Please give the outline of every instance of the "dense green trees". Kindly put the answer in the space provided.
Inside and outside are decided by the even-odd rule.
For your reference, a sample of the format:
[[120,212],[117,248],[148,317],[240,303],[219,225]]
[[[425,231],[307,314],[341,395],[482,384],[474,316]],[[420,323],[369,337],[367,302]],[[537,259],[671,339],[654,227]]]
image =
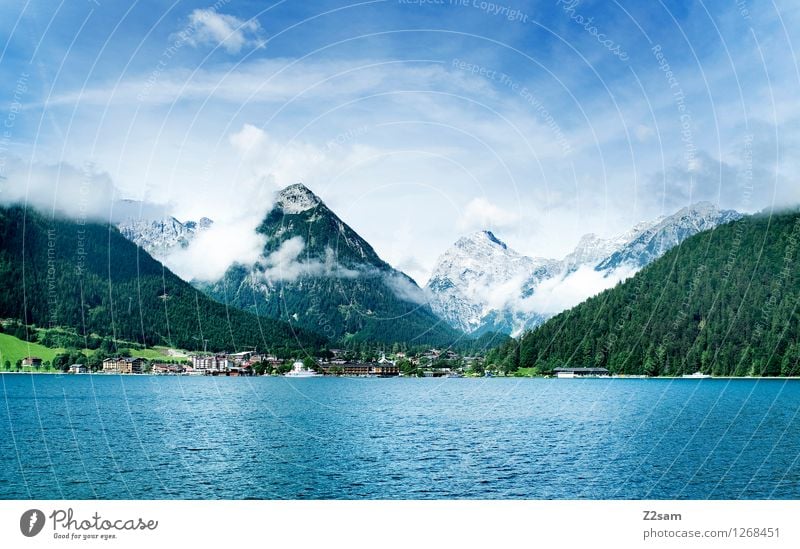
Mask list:
[[64,353],[57,354],[53,359],[52,363],[52,367],[66,372],[72,364],[81,364],[89,366],[88,357],[80,351],[72,350]]
[[[190,286],[122,236],[114,227],[104,224],[53,219],[22,207],[0,208],[0,317],[18,319],[24,323],[50,328],[61,326],[68,327],[80,334],[77,341],[67,340],[76,336],[54,330],[46,332],[49,343],[81,348],[95,346],[111,352],[110,338],[129,341],[148,346],[159,344],[190,349],[202,348],[206,342],[208,350],[237,350],[251,347],[277,353],[288,353],[302,348],[316,350],[324,346],[325,340],[320,336],[275,320],[262,318],[217,303]],[[31,337],[23,326],[18,336]]]
[[716,375],[755,375],[759,376],[800,375],[800,329],[798,325],[798,298],[800,294],[800,213],[784,213],[772,216],[759,215],[746,218],[694,236],[639,272],[636,276],[557,316],[517,341],[510,341],[489,353],[486,360],[504,369],[534,366],[542,374],[558,366],[603,367],[620,374],[677,375],[699,371]]

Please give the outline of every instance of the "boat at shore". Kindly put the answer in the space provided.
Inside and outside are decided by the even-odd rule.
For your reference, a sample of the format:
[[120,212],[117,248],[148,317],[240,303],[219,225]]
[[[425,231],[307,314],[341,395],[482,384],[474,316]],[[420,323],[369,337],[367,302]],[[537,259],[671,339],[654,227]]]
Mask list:
[[701,372],[696,372],[692,374],[685,374],[681,377],[683,378],[690,379],[708,379],[713,377],[709,374],[705,374]]
[[286,377],[299,378],[318,377],[322,376],[315,371],[306,369],[301,361],[298,361],[293,364],[292,370],[283,375]]

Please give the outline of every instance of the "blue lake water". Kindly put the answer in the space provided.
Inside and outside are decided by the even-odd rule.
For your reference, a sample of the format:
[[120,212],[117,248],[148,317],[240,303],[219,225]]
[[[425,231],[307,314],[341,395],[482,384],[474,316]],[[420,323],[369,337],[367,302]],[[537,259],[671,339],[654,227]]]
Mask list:
[[274,378],[220,378],[125,376],[0,375],[0,499],[172,499],[328,499],[393,498],[660,499],[665,498],[800,499],[800,382],[779,380],[649,380]]

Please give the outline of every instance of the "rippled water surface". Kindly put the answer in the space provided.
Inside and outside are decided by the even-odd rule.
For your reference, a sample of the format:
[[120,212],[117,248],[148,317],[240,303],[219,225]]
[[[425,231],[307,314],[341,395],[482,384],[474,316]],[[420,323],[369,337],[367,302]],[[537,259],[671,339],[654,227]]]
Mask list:
[[656,380],[225,378],[110,376],[1,375],[0,380],[0,498],[208,499],[509,498],[692,498],[797,499],[800,494],[800,381],[766,380]]

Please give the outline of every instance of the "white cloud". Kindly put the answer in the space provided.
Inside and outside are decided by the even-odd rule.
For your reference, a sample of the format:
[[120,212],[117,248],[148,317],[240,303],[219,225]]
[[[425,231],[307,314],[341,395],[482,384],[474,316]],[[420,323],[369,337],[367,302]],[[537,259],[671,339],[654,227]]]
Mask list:
[[203,45],[220,46],[231,54],[239,53],[244,47],[263,48],[266,41],[266,37],[260,24],[256,19],[244,20],[231,15],[219,13],[210,9],[194,9],[189,17],[189,24],[187,28],[179,33],[179,37],[185,37],[186,42],[195,47]]
[[477,277],[468,281],[467,286],[462,286],[460,292],[468,303],[476,304],[476,313],[482,316],[491,313],[492,311],[513,310],[522,298],[523,287],[529,279],[529,274],[520,273],[505,280],[498,280],[491,278]]
[[534,294],[516,304],[516,309],[521,312],[536,312],[542,314],[556,314],[570,308],[632,276],[637,271],[632,268],[620,268],[610,273],[596,272],[592,266],[583,266],[564,277],[556,277],[542,281],[536,288]]
[[[146,87],[152,73],[131,73],[113,84],[99,82],[80,90],[65,91],[47,98],[47,106],[71,105],[119,105],[142,104],[175,108],[174,103],[185,100],[213,98],[216,108],[225,108],[224,103],[230,103],[239,109],[243,104],[258,103],[284,105],[288,102],[312,102],[316,109],[386,91],[419,87],[423,83],[432,88],[446,88],[459,95],[469,96],[475,89],[474,83],[451,73],[437,64],[423,66],[419,64],[363,58],[345,60],[276,58],[256,58],[234,66],[210,64],[190,69],[178,66],[158,73],[158,85]],[[445,119],[453,114],[423,96],[409,94],[416,111],[426,111],[433,106],[437,106],[436,116]],[[397,109],[396,97],[388,96],[385,108]],[[359,124],[350,124],[348,128],[356,128]]]
[[273,176],[265,171],[252,170],[247,150],[259,151],[262,133],[256,128],[246,125],[241,132],[230,136],[229,140],[239,154],[233,157],[240,156],[239,168],[236,174],[226,173],[208,173],[203,176],[212,181],[226,181],[225,185],[208,185],[202,196],[205,200],[201,206],[195,205],[195,214],[213,218],[214,224],[208,229],[198,234],[186,249],[177,249],[164,259],[164,264],[185,280],[215,281],[221,278],[225,271],[235,263],[250,267],[259,260],[266,241],[265,236],[255,232],[267,213],[271,210],[277,184]]
[[330,160],[321,149],[298,140],[283,143],[274,139],[263,130],[247,123],[239,131],[230,135],[228,140],[240,157],[240,169],[246,176],[271,180],[275,188],[281,188],[287,185],[308,180],[323,169],[322,163]]
[[264,261],[262,275],[268,282],[292,282],[304,276],[326,276],[331,277],[354,278],[362,274],[357,271],[345,268],[336,262],[334,250],[326,248],[325,258],[321,260],[315,259],[302,259],[301,256],[305,248],[305,240],[298,235],[282,242],[278,249],[270,254]]
[[164,264],[183,279],[213,282],[220,279],[228,268],[235,263],[250,266],[257,261],[265,243],[265,237],[255,232],[254,218],[250,217],[238,220],[216,222],[209,228],[199,233],[187,248],[174,251],[164,259]]
[[75,219],[84,219],[96,221],[117,222],[127,217],[139,217],[154,218],[163,217],[167,210],[165,206],[144,202],[122,200],[109,173],[98,171],[92,163],[79,167],[66,162],[48,164],[36,162],[28,163],[12,156],[5,164],[3,177],[0,181],[0,203],[5,205],[24,204],[45,213],[51,212]]
[[519,275],[501,283],[491,283],[485,286],[478,288],[469,288],[473,294],[482,294],[482,301],[485,305],[484,313],[493,310],[501,310],[508,307],[515,308],[519,302],[522,294],[523,287],[528,279],[528,277],[523,275]]
[[129,219],[159,219],[169,216],[173,205],[157,204],[151,202],[131,199],[114,200],[112,213],[109,218],[103,220],[109,220],[113,223]]
[[263,146],[267,139],[266,133],[262,130],[250,124],[244,124],[240,131],[230,135],[229,142],[243,155],[250,155],[254,150]]
[[298,235],[282,242],[279,248],[262,261],[262,268],[261,275],[266,282],[293,282],[303,277],[310,276],[320,276],[342,278],[354,278],[362,276],[382,278],[385,283],[395,294],[400,299],[420,305],[426,305],[429,300],[425,292],[404,275],[397,273],[384,274],[377,270],[355,270],[344,267],[336,261],[335,252],[330,248],[325,249],[325,259],[307,258],[302,257],[305,247],[305,240]]
[[638,124],[634,129],[634,133],[637,139],[641,142],[646,142],[650,140],[655,134],[654,130],[649,126],[642,124]]
[[[73,219],[115,223],[127,218],[158,219],[172,214],[170,205],[156,204],[145,201],[122,200],[109,174],[97,171],[91,164],[79,168],[68,163],[50,164],[35,163],[29,164],[13,158],[6,163],[4,179],[0,183],[0,204],[25,204],[44,213],[53,212]],[[236,211],[236,215],[219,219],[208,229],[199,233],[186,249],[177,249],[163,260],[165,265],[185,280],[217,281],[234,262],[250,266],[257,260],[264,245],[264,237],[255,231],[265,212],[272,205],[270,200],[251,200],[265,192],[251,186],[243,186],[244,196],[230,202],[237,205],[220,210]]]
[[395,294],[399,299],[421,305],[426,305],[429,301],[425,291],[420,288],[405,276],[395,273],[384,276],[384,280],[387,285]]
[[350,175],[344,176],[353,166],[359,166],[380,154],[377,149],[360,145],[354,142],[347,142],[334,145],[328,144],[315,144],[298,138],[286,141],[280,141],[265,131],[246,122],[239,131],[230,135],[228,140],[239,157],[238,173],[234,176],[237,181],[256,181],[269,184],[274,191],[299,182],[305,183],[316,189],[330,187],[340,177],[347,177],[343,184],[349,184]]
[[[392,255],[386,254],[385,259],[397,269],[410,276],[413,280],[419,284],[425,284],[430,273],[430,267],[423,265],[417,258],[412,255],[405,255],[398,260],[393,260]],[[406,253],[413,251],[410,244],[406,251]]]
[[467,204],[459,221],[459,228],[465,231],[489,229],[507,228],[515,226],[520,220],[520,216],[513,212],[508,211],[492,203],[484,197],[478,197],[473,199]]
[[795,179],[778,172],[774,159],[777,152],[792,151],[782,144],[780,149],[763,138],[763,134],[755,134],[758,139],[748,143],[741,152],[737,151],[726,159],[718,159],[704,151],[699,151],[687,161],[676,162],[644,181],[641,194],[643,202],[661,206],[664,212],[670,212],[696,202],[707,201],[717,204],[721,207],[747,212],[759,209],[770,203],[781,206],[796,206],[800,197]]

